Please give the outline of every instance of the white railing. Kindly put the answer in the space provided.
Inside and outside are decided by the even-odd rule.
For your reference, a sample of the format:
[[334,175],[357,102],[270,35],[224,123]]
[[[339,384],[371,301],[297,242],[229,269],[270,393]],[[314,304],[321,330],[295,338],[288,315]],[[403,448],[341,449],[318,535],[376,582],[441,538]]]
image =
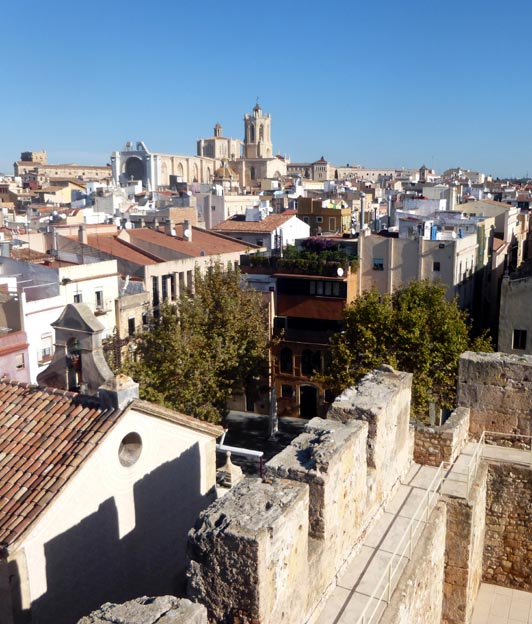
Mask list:
[[448,464],[442,462],[413,515],[402,537],[391,556],[390,560],[371,595],[367,598],[366,605],[355,624],[371,624],[376,616],[380,616],[379,611],[383,602],[389,604],[398,577],[402,572],[400,568],[401,562],[411,559],[414,546],[425,525],[435,505],[435,499],[439,497],[444,471],[448,470]]
[[[488,431],[484,431],[482,435],[484,446],[491,446],[490,444],[486,444],[485,439],[487,437],[493,437],[512,438],[526,440],[526,444],[528,448],[524,449],[517,449],[522,451],[526,450],[529,451],[529,463],[532,467],[532,436],[521,434],[517,434],[498,432]],[[501,446],[494,444],[499,448],[516,448],[512,447]],[[499,460],[504,462],[504,457]]]

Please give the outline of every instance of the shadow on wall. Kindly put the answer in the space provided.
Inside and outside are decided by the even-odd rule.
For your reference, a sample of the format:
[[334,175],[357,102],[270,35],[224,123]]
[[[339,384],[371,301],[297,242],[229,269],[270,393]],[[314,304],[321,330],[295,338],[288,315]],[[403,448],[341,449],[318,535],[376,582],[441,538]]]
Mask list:
[[31,604],[31,610],[21,610],[20,589],[13,597],[15,608],[15,624],[25,624],[30,621],[40,624],[71,624],[108,601],[120,603],[141,595],[184,595],[185,581],[187,534],[200,511],[213,501],[213,492],[200,496],[200,452],[197,444],[174,460],[159,467],[134,485],[135,528],[119,540],[117,509],[114,498],[105,500],[97,511],[72,528],[45,544],[47,592]]

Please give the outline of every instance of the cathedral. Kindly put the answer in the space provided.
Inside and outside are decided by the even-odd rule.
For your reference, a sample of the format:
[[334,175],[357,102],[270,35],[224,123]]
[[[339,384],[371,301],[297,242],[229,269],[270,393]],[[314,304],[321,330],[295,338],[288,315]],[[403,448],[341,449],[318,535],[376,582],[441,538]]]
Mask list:
[[223,137],[221,124],[215,124],[213,137],[200,139],[197,143],[197,156],[189,156],[151,152],[142,141],[126,143],[122,151],[113,152],[111,159],[113,179],[116,185],[124,185],[131,180],[141,180],[145,189],[152,190],[174,187],[176,183],[201,184],[212,184],[217,181],[221,174],[231,177],[231,189],[260,189],[262,179],[283,177],[287,171],[287,160],[280,156],[273,156],[273,148],[271,138],[271,116],[264,113],[257,102],[251,114],[247,112],[244,117],[244,140]]

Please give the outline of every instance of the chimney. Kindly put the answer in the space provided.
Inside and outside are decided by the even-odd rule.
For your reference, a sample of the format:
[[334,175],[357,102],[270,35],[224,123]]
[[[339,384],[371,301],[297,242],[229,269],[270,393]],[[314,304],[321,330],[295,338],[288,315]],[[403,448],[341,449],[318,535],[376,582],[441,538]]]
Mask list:
[[184,220],[183,225],[183,239],[188,242],[192,242],[192,229],[189,220]]
[[166,219],[165,222],[165,234],[171,236],[175,236],[176,232],[171,220],[172,219]]
[[85,225],[83,225],[83,224],[79,226],[78,231],[78,242],[83,244],[87,244],[88,240]]

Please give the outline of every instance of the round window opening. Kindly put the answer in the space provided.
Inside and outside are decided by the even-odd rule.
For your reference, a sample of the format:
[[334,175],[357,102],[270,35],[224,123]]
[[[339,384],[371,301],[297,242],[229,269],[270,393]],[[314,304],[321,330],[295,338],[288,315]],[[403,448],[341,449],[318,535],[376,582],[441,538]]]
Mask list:
[[139,434],[133,432],[125,436],[122,441],[119,448],[119,460],[122,466],[129,467],[136,463],[136,462],[140,456],[142,449],[142,440]]

